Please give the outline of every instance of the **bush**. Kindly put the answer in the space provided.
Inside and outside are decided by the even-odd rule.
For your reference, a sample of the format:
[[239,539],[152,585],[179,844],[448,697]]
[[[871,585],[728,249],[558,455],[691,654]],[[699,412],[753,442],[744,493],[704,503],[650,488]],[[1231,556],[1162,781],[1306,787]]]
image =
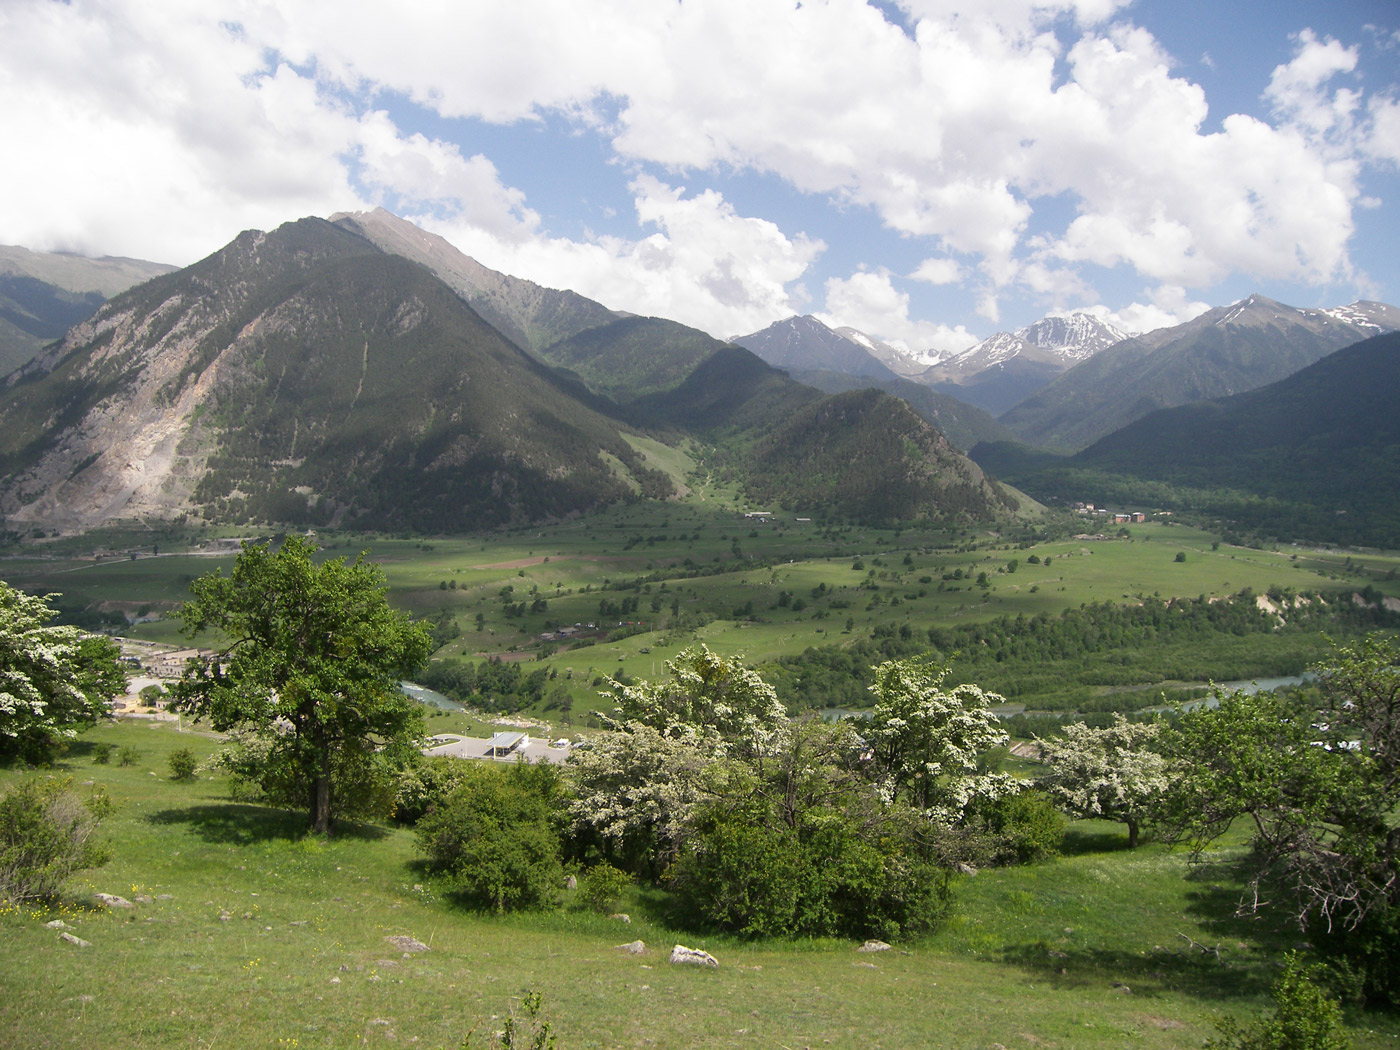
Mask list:
[[448,756],[426,757],[403,770],[395,777],[393,817],[397,822],[416,825],[424,816],[444,803],[469,775],[469,764]]
[[189,748],[183,748],[173,752],[169,755],[168,762],[172,778],[178,781],[187,781],[194,780],[198,763],[194,752]]
[[944,873],[910,855],[892,835],[877,846],[864,840],[848,820],[835,813],[822,813],[802,827],[763,827],[745,813],[721,811],[717,806],[695,820],[693,836],[672,872],[672,882],[702,922],[747,936],[828,936],[891,939],[928,930],[943,913],[946,902],[946,879]]
[[419,844],[430,870],[448,877],[457,895],[466,903],[499,912],[548,904],[556,899],[564,878],[549,796],[541,790],[546,778],[534,776],[532,768],[524,765],[502,769],[483,762],[463,765],[470,773],[444,804],[426,815],[418,824]]
[[119,765],[124,766],[130,766],[136,764],[140,758],[140,753],[138,749],[131,747],[122,747],[118,754]]
[[96,792],[85,802],[71,787],[71,781],[35,779],[14,784],[0,799],[0,900],[21,901],[54,897],[71,874],[82,869],[100,866],[109,860],[107,852],[92,840],[101,818],[111,809],[106,793]]
[[1060,851],[1068,821],[1043,790],[1029,789],[1013,795],[1002,797],[988,804],[982,817],[994,840],[991,847],[994,855],[988,859],[993,863],[1026,863],[1057,855]]
[[99,743],[94,746],[93,755],[93,760],[95,764],[109,764],[114,750],[114,745],[107,743]]
[[1207,1041],[1205,1050],[1349,1050],[1350,1042],[1343,1030],[1341,1012],[1337,1002],[1327,996],[1315,982],[1321,972],[1317,967],[1304,967],[1295,953],[1290,953],[1286,959],[1284,971],[1271,992],[1276,1008],[1273,1016],[1242,1027],[1232,1018],[1224,1018],[1216,1023],[1222,1039]]
[[580,903],[601,914],[608,914],[614,912],[623,895],[632,884],[631,876],[603,861],[589,869],[579,882],[578,897]]

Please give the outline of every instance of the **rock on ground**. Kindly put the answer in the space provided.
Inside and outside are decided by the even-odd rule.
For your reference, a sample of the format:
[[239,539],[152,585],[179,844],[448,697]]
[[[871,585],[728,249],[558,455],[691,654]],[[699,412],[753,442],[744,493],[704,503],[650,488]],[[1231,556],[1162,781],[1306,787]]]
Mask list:
[[672,964],[697,965],[715,968],[719,966],[718,960],[707,952],[678,944],[673,947],[669,960]]
[[395,935],[384,938],[390,943],[404,952],[422,952],[430,950],[427,945],[410,936]]

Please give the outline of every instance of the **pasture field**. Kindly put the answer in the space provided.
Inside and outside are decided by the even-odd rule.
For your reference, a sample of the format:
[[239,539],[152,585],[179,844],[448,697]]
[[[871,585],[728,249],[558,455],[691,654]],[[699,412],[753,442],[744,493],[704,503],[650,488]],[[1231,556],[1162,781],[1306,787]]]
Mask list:
[[[1232,917],[1240,883],[1231,865],[1238,843],[1193,869],[1184,854],[1149,843],[1129,853],[1120,827],[1099,823],[1074,824],[1064,857],[959,879],[952,914],[933,936],[869,956],[840,941],[749,942],[679,928],[668,921],[663,894],[636,889],[624,906],[630,925],[570,907],[503,917],[463,911],[416,867],[413,832],[376,824],[352,825],[327,841],[303,836],[304,816],[229,802],[221,780],[171,781],[165,759],[179,746],[210,754],[217,741],[163,724],[122,722],[87,732],[49,774],[102,784],[116,804],[103,829],[113,860],[72,880],[70,899],[50,907],[11,907],[0,913],[0,1030],[4,1045],[39,1050],[77,1045],[145,1048],[459,1046],[469,1030],[493,1031],[519,996],[537,990],[563,1050],[604,1047],[1104,1047],[1178,1048],[1202,1045],[1220,1015],[1253,1016],[1266,1009],[1279,951],[1299,941],[1298,931]],[[1395,1018],[1351,1010],[1347,1016],[1358,1048],[1394,1047],[1400,1034]],[[665,957],[675,942],[705,948],[722,961],[718,971],[670,966]],[[134,766],[94,765],[91,755],[99,741],[140,751]],[[43,924],[59,917],[92,947],[74,948]],[[404,954],[385,939],[402,934],[427,943],[428,952]],[[100,908],[94,892],[116,893],[136,903],[130,910]],[[638,938],[648,947],[639,957],[616,947]],[[24,774],[3,769],[0,785]]]
[[[498,657],[549,673],[557,701],[550,717],[563,724],[584,724],[599,705],[596,688],[608,676],[654,677],[677,650],[696,642],[760,665],[814,646],[843,645],[884,629],[911,632],[1020,615],[1053,614],[1088,603],[1227,596],[1248,588],[1259,594],[1273,588],[1349,592],[1366,587],[1400,597],[1400,554],[1285,547],[1262,549],[1228,546],[1208,532],[1166,520],[1121,527],[1078,518],[1054,527],[1022,525],[1001,534],[971,530],[879,529],[806,522],[784,512],[765,522],[747,518],[733,493],[695,478],[686,502],[623,506],[550,527],[431,539],[321,533],[328,556],[366,556],[384,567],[394,605],[457,627],[435,659]],[[0,562],[0,579],[29,590],[62,592],[67,600],[140,620],[125,633],[148,640],[181,643],[172,613],[197,575],[232,563],[232,553],[210,554],[210,537],[189,530],[47,541],[9,548]],[[1093,529],[1096,539],[1069,531]]]

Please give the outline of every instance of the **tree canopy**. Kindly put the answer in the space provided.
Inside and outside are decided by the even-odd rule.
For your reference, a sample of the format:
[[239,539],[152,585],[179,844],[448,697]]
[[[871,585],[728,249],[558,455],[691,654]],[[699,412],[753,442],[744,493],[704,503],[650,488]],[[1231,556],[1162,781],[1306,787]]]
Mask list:
[[191,639],[215,631],[223,643],[213,660],[192,663],[176,693],[180,707],[210,717],[216,729],[251,728],[262,737],[267,748],[261,783],[274,800],[306,806],[314,833],[327,834],[336,815],[366,805],[389,767],[408,758],[424,731],[420,704],[403,694],[398,684],[424,661],[433,648],[428,628],[389,607],[382,572],[361,557],[351,564],[337,558],[316,565],[312,541],[292,536],[275,552],[270,545],[245,544],[228,578],[216,571],[193,582],[193,597],[181,609],[182,633]]
[[1064,727],[1062,737],[1041,741],[1043,759],[1050,771],[1039,783],[1060,807],[1077,817],[1094,817],[1117,821],[1128,827],[1130,849],[1137,845],[1139,829],[1150,810],[1169,785],[1169,762],[1154,747],[1161,728],[1157,722],[1133,723],[1117,714],[1113,725],[1096,729],[1081,722]]
[[58,740],[74,737],[80,728],[94,724],[112,696],[124,690],[126,680],[116,645],[105,637],[84,637],[76,627],[50,624],[56,614],[49,604],[57,595],[29,596],[0,582],[0,757],[20,757],[31,761],[44,759]]
[[1216,709],[1196,711],[1184,716],[1171,740],[1183,763],[1181,776],[1168,796],[1168,818],[1175,836],[1201,849],[1240,817],[1252,821],[1255,831],[1252,907],[1274,895],[1259,893],[1265,885],[1285,890],[1300,925],[1351,930],[1375,913],[1384,914],[1400,905],[1400,830],[1394,822],[1400,796],[1400,641],[1374,636],[1357,645],[1340,648],[1333,660],[1317,668],[1323,704],[1320,712],[1271,693],[1221,695]]

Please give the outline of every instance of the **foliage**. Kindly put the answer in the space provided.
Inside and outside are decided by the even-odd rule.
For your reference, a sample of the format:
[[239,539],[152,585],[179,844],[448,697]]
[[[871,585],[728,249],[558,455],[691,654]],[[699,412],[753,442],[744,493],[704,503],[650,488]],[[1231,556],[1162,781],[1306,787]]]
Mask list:
[[577,894],[579,902],[601,915],[614,912],[623,895],[632,884],[633,880],[627,873],[605,862],[601,862],[588,869],[579,881]]
[[628,721],[611,732],[596,735],[572,752],[565,774],[569,797],[567,810],[577,849],[595,846],[607,860],[630,871],[657,877],[674,857],[693,809],[702,797],[703,771],[711,756],[690,741],[668,737],[649,725]]
[[1392,818],[1400,802],[1400,642],[1373,637],[1358,645],[1340,648],[1331,662],[1318,668],[1323,706],[1319,713],[1271,694],[1221,697],[1217,709],[1194,711],[1181,719],[1170,743],[1186,765],[1167,799],[1174,834],[1200,850],[1239,817],[1249,817],[1255,829],[1255,898],[1248,906],[1258,908],[1260,887],[1276,883],[1291,899],[1291,910],[1301,925],[1354,929],[1374,911],[1381,912],[1400,903],[1400,830]]
[[120,749],[118,753],[118,764],[124,767],[136,764],[140,758],[140,753],[139,749],[129,746],[125,746]]
[[403,823],[415,824],[425,815],[444,802],[469,775],[469,764],[451,756],[437,755],[422,758],[405,767],[395,778],[393,813],[395,819]]
[[446,876],[459,897],[472,905],[500,912],[548,904],[557,898],[564,877],[554,825],[553,785],[544,779],[551,775],[550,767],[530,767],[522,763],[502,769],[488,763],[469,763],[470,772],[444,804],[429,813],[418,823],[418,841],[430,871]]
[[1050,771],[1038,782],[1067,813],[1082,818],[1095,817],[1117,821],[1127,826],[1129,849],[1137,845],[1140,826],[1170,784],[1171,771],[1167,759],[1154,748],[1161,728],[1158,722],[1134,723],[1117,714],[1111,727],[1093,728],[1082,722],[1064,727],[1061,736],[1040,741],[1043,759]]
[[93,724],[106,709],[106,700],[125,689],[126,676],[118,660],[118,649],[108,638],[83,638],[77,628],[50,624],[55,615],[49,603],[56,596],[30,597],[0,582],[0,758],[16,757],[33,762],[46,761],[58,741],[74,737],[79,728]]
[[1341,637],[1400,623],[1400,619],[1373,599],[1368,607],[1354,603],[1349,590],[1344,596],[1296,593],[1286,625],[1257,606],[1255,593],[1243,590],[1226,602],[1207,597],[1164,599],[1149,597],[1130,603],[1094,602],[1056,614],[1003,616],[984,622],[904,632],[882,624],[871,635],[842,646],[811,647],[799,655],[780,658],[770,674],[781,696],[794,707],[868,706],[873,665],[932,649],[950,662],[956,673],[1012,700],[1024,700],[1041,709],[1090,712],[1159,704],[1155,693],[1094,695],[1096,688],[1172,680],[1233,680],[1280,673],[1296,674],[1327,653],[1318,631]]
[[55,897],[68,877],[77,871],[106,864],[110,854],[93,840],[100,821],[111,810],[107,794],[97,791],[84,801],[67,781],[32,778],[13,785],[0,797],[0,900],[22,901]]
[[[502,1030],[492,1033],[485,1045],[488,1050],[555,1050],[556,1040],[551,1022],[541,1019],[542,995],[536,991],[526,991],[521,1000],[522,1015],[513,1005]],[[461,1042],[461,1050],[470,1050],[475,1046],[473,1029]]]
[[110,763],[111,756],[114,750],[114,745],[104,742],[94,745],[92,754],[94,764],[106,765]]
[[168,757],[168,764],[171,771],[172,778],[179,781],[189,781],[195,779],[198,761],[192,749],[186,747],[172,752]]
[[1284,970],[1271,992],[1276,1006],[1273,1015],[1245,1027],[1228,1017],[1216,1022],[1221,1038],[1207,1041],[1206,1050],[1347,1050],[1352,1044],[1344,1031],[1340,1007],[1317,985],[1322,975],[1319,967],[1305,967],[1296,953],[1291,953],[1285,958]]
[[1057,855],[1061,850],[1068,822],[1064,815],[1057,809],[1045,791],[1038,789],[1029,789],[994,799],[978,808],[976,818],[989,834],[990,840],[985,845],[983,862],[997,864],[1034,862]]
[[942,823],[958,824],[975,801],[992,799],[1019,791],[1019,783],[1010,775],[979,772],[979,757],[987,750],[1005,743],[1007,737],[989,707],[1004,701],[973,684],[961,684],[945,690],[948,667],[935,667],[928,659],[887,661],[875,669],[875,683],[870,687],[877,699],[864,735],[872,753],[873,765],[891,799],[902,799]]
[[745,754],[759,751],[786,720],[786,710],[771,686],[736,659],[723,658],[702,645],[685,649],[665,664],[671,680],[657,683],[645,682],[633,686],[617,685],[603,695],[615,701],[620,721],[643,724],[672,739],[705,741],[705,746],[720,755],[732,749]]
[[299,793],[314,833],[327,833],[335,816],[354,802],[352,785],[382,783],[392,768],[410,760],[423,726],[420,706],[399,691],[398,680],[409,676],[432,650],[428,630],[387,606],[382,571],[359,558],[352,566],[337,558],[315,566],[311,541],[292,536],[274,553],[269,545],[245,544],[229,578],[215,572],[193,583],[193,598],[181,609],[182,631],[190,638],[215,630],[225,643],[213,660],[191,667],[176,692],[181,708],[210,717],[216,729],[247,726],[269,736],[265,779],[276,783],[287,802]]
[[943,911],[947,874],[934,868],[930,828],[920,815],[901,804],[891,805],[859,770],[859,744],[848,724],[806,720],[788,725],[769,751],[749,762],[731,760],[718,766],[708,787],[712,798],[694,809],[671,879],[688,911],[703,923],[754,937],[779,935],[892,937],[926,931]]

